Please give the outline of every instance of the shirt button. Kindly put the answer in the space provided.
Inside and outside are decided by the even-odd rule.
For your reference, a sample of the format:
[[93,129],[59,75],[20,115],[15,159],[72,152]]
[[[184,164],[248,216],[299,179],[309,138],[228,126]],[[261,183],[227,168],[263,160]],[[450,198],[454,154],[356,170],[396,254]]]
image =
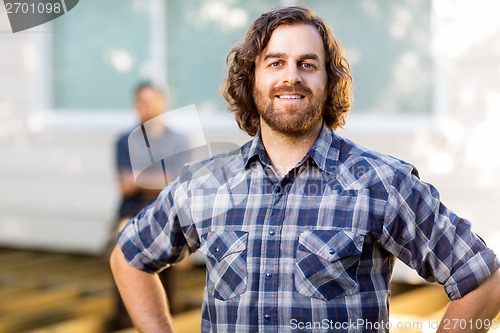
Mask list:
[[275,231],[274,230],[270,230],[269,233],[272,237],[273,236],[275,235]]
[[271,317],[269,314],[265,314],[264,317],[265,320],[268,321],[272,318]]
[[215,247],[214,250],[214,252],[218,253],[220,250],[218,247]]
[[281,196],[282,194],[282,193],[281,189],[279,185],[275,186],[273,189],[275,197],[276,196]]
[[272,277],[272,274],[270,273],[266,273],[265,275],[265,279],[268,280]]
[[334,254],[335,252],[335,251],[332,247],[329,251],[330,254]]

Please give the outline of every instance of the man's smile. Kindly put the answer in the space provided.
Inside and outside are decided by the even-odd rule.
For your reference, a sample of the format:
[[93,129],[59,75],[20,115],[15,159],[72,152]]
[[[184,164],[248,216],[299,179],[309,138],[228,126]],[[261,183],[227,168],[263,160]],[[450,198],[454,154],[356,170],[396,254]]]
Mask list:
[[277,98],[287,100],[297,100],[305,98],[306,97],[302,95],[290,94],[284,94],[282,95],[277,95]]

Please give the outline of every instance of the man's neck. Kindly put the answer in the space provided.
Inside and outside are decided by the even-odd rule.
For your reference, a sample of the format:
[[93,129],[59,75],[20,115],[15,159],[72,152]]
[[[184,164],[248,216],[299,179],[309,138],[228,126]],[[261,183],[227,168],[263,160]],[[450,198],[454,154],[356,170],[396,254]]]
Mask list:
[[322,123],[317,124],[311,131],[301,136],[291,136],[281,133],[275,131],[261,121],[261,133],[262,141],[273,167],[280,178],[282,178],[302,160],[316,140],[322,128]]

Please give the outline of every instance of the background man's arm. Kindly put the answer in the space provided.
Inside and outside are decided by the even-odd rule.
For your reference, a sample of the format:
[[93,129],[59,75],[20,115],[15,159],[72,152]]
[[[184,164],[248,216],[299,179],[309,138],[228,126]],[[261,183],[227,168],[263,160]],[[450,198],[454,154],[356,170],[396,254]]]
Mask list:
[[[498,270],[478,287],[461,298],[451,302],[441,322],[438,333],[467,332],[486,332],[489,330],[483,327],[497,316],[500,310],[500,270]],[[461,329],[466,325],[467,329]]]
[[167,333],[174,332],[164,289],[157,275],[148,273],[140,270],[134,267],[127,262],[118,244],[111,255],[110,262],[111,268],[116,284],[129,313],[134,323],[141,333]]
[[146,195],[154,197],[158,195],[161,191],[169,182],[164,178],[163,174],[153,174],[149,175],[145,174],[141,175],[141,184],[146,185],[151,188],[146,188],[139,186],[136,180],[133,175],[132,171],[128,170],[120,170],[119,175],[119,183],[121,191],[124,197],[129,197],[140,192]]

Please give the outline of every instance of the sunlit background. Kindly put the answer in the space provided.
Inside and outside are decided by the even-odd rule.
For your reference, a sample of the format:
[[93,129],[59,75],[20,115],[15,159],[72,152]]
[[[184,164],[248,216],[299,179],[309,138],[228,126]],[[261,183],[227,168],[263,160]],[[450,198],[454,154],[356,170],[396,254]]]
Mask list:
[[[166,89],[171,110],[194,104],[198,112],[206,140],[241,144],[248,139],[227,113],[218,89],[225,73],[225,56],[260,13],[279,5],[302,4],[313,8],[328,21],[345,48],[354,79],[354,104],[346,126],[338,133],[373,149],[404,159],[417,167],[423,180],[438,187],[444,204],[472,222],[475,230],[500,254],[500,229],[497,208],[500,203],[500,28],[500,2],[496,0],[321,0],[293,1],[193,0],[181,1],[167,0],[82,0],[74,9],[54,21],[13,35],[4,6],[0,6],[0,247],[98,256],[104,252],[116,214],[119,196],[114,166],[114,144],[117,135],[135,124],[132,108],[132,90],[139,81],[150,79]],[[399,264],[395,280],[418,283],[422,280]],[[176,124],[178,131],[186,131],[191,125],[181,119]]]

